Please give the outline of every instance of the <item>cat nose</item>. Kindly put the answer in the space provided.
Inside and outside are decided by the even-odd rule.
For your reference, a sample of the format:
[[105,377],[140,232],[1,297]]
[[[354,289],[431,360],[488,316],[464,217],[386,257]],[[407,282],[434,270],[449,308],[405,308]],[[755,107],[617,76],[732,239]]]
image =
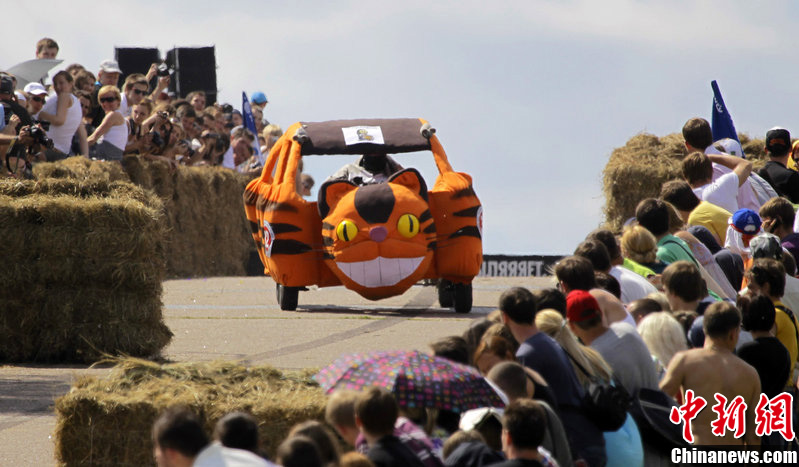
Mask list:
[[369,232],[370,237],[373,241],[378,242],[382,242],[387,236],[387,229],[382,226],[377,226],[371,228]]

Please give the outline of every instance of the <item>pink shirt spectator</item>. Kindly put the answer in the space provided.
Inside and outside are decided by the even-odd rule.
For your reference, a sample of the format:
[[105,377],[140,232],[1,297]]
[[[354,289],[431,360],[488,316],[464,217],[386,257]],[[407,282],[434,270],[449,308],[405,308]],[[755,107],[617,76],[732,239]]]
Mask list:
[[[426,467],[444,467],[441,459],[435,454],[435,450],[432,442],[424,431],[417,426],[407,418],[399,416],[395,424],[394,435],[418,457]],[[363,434],[359,434],[355,444],[356,451],[366,455],[369,448]]]

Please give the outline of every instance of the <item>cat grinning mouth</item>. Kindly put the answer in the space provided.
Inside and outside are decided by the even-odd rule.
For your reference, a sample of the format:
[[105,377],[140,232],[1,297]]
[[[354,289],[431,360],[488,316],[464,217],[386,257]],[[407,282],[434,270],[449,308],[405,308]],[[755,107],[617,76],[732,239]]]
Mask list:
[[395,285],[412,274],[418,267],[424,259],[424,257],[409,258],[385,258],[379,256],[373,260],[356,262],[336,262],[338,268],[348,277],[359,285],[369,288],[391,286]]

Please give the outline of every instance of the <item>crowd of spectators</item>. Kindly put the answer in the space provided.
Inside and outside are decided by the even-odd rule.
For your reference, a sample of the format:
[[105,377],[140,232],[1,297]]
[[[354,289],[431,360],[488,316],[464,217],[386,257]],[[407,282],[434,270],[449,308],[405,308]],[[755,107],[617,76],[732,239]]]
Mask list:
[[[642,199],[621,233],[599,228],[554,267],[555,288],[533,291],[515,286],[502,294],[497,311],[475,322],[463,336],[455,336],[430,344],[434,354],[477,368],[509,401],[504,410],[484,407],[478,416],[437,410],[406,411],[386,389],[372,388],[359,393],[337,391],[329,398],[325,424],[310,421],[295,427],[279,447],[276,461],[285,466],[381,466],[654,465],[669,463],[656,430],[644,430],[647,421],[631,411],[621,428],[607,431],[586,406],[586,392],[598,383],[624,388],[633,402],[649,391],[685,403],[687,390],[707,401],[742,397],[749,408],[744,414],[745,435],[712,433],[713,411],[707,410],[694,419],[693,434],[697,443],[787,448],[790,444],[778,435],[755,436],[754,410],[762,392],[769,398],[796,394],[799,329],[794,310],[799,310],[799,237],[794,203],[799,202],[799,174],[796,163],[799,148],[785,128],[770,129],[765,139],[769,161],[757,174],[732,140],[714,142],[708,121],[693,117],[682,127],[688,154],[682,162],[683,178],[663,184],[658,198]],[[262,167],[252,151],[256,135],[242,126],[242,114],[228,105],[208,104],[204,92],[194,91],[181,100],[167,93],[170,76],[159,76],[157,63],[145,74],[131,74],[119,88],[120,69],[112,59],[101,62],[96,76],[76,63],[54,74],[51,84],[33,82],[18,90],[12,76],[0,75],[0,99],[11,114],[0,137],[7,175],[19,175],[30,168],[26,164],[80,156],[115,162],[131,152],[174,165],[220,166],[246,173],[259,173]],[[233,414],[220,420],[211,443],[192,412],[176,409],[165,412],[153,426],[154,455],[159,465],[213,465],[213,458],[235,459],[243,465],[269,465],[259,451],[257,423],[249,414]],[[259,92],[251,96],[260,146],[267,151],[282,132],[263,118],[266,96]],[[59,46],[48,38],[37,43],[37,58],[56,58]],[[309,190],[313,182],[303,179],[298,189]],[[23,156],[14,146],[34,148]],[[352,451],[340,453],[342,443]]]
[[[669,409],[702,397],[709,404],[741,398],[748,408],[741,410],[738,435],[730,423],[718,433],[715,410],[706,409],[694,415],[690,433],[696,445],[743,445],[755,449],[791,449],[795,441],[776,431],[757,435],[755,413],[763,396],[771,400],[796,395],[799,328],[794,311],[799,309],[799,281],[796,277],[799,246],[795,208],[790,198],[796,177],[789,163],[799,151],[784,128],[771,129],[764,138],[770,162],[758,173],[730,141],[713,142],[709,122],[694,117],[683,126],[688,154],[683,161],[683,178],[663,184],[659,197],[642,199],[621,232],[594,230],[552,269],[555,287],[533,291],[516,286],[503,292],[497,310],[475,322],[462,336],[450,336],[430,344],[432,354],[474,367],[500,391],[507,402],[506,408],[485,407],[461,414],[440,410],[415,410],[399,405],[390,391],[374,387],[358,392],[335,390],[328,400],[325,419],[349,452],[340,456],[328,432],[323,436],[299,435],[299,427],[281,444],[276,461],[285,465],[469,466],[572,465],[670,465],[670,448],[684,441],[665,434],[674,421],[646,416],[643,401]],[[629,395],[629,405],[613,428],[600,415],[616,416],[591,402],[598,385]],[[789,405],[784,414],[770,414],[791,424],[795,409]]]
[[[49,77],[18,87],[16,77],[0,70],[0,102],[4,103],[0,122],[0,150],[3,165],[2,176],[30,177],[33,164],[44,161],[55,161],[74,156],[88,157],[95,160],[120,161],[125,154],[139,154],[146,159],[163,161],[173,168],[179,165],[204,166],[219,166],[255,176],[261,174],[262,162],[255,152],[255,143],[265,155],[282,133],[280,127],[269,123],[263,115],[268,102],[265,94],[259,91],[252,94],[251,104],[257,135],[243,126],[242,113],[229,104],[208,103],[204,91],[195,91],[182,98],[169,91],[170,73],[154,62],[146,74],[132,73],[120,84],[122,71],[115,60],[103,60],[96,69],[78,64],[71,64]],[[59,46],[53,39],[43,38],[36,45],[36,59],[56,59],[59,53]]]

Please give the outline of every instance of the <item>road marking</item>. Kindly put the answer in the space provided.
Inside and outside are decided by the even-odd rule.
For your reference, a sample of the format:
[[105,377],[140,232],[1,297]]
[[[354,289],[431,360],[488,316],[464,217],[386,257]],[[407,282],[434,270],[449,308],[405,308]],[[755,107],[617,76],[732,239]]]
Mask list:
[[418,317],[436,301],[436,291],[432,288],[425,287],[412,297],[400,310],[405,311],[401,317],[386,317],[380,320],[372,321],[367,324],[353,329],[332,334],[318,339],[265,352],[250,355],[243,361],[243,365],[249,365],[273,358],[298,353],[317,348],[336,342],[368,333],[379,331],[396,325],[411,318]]

